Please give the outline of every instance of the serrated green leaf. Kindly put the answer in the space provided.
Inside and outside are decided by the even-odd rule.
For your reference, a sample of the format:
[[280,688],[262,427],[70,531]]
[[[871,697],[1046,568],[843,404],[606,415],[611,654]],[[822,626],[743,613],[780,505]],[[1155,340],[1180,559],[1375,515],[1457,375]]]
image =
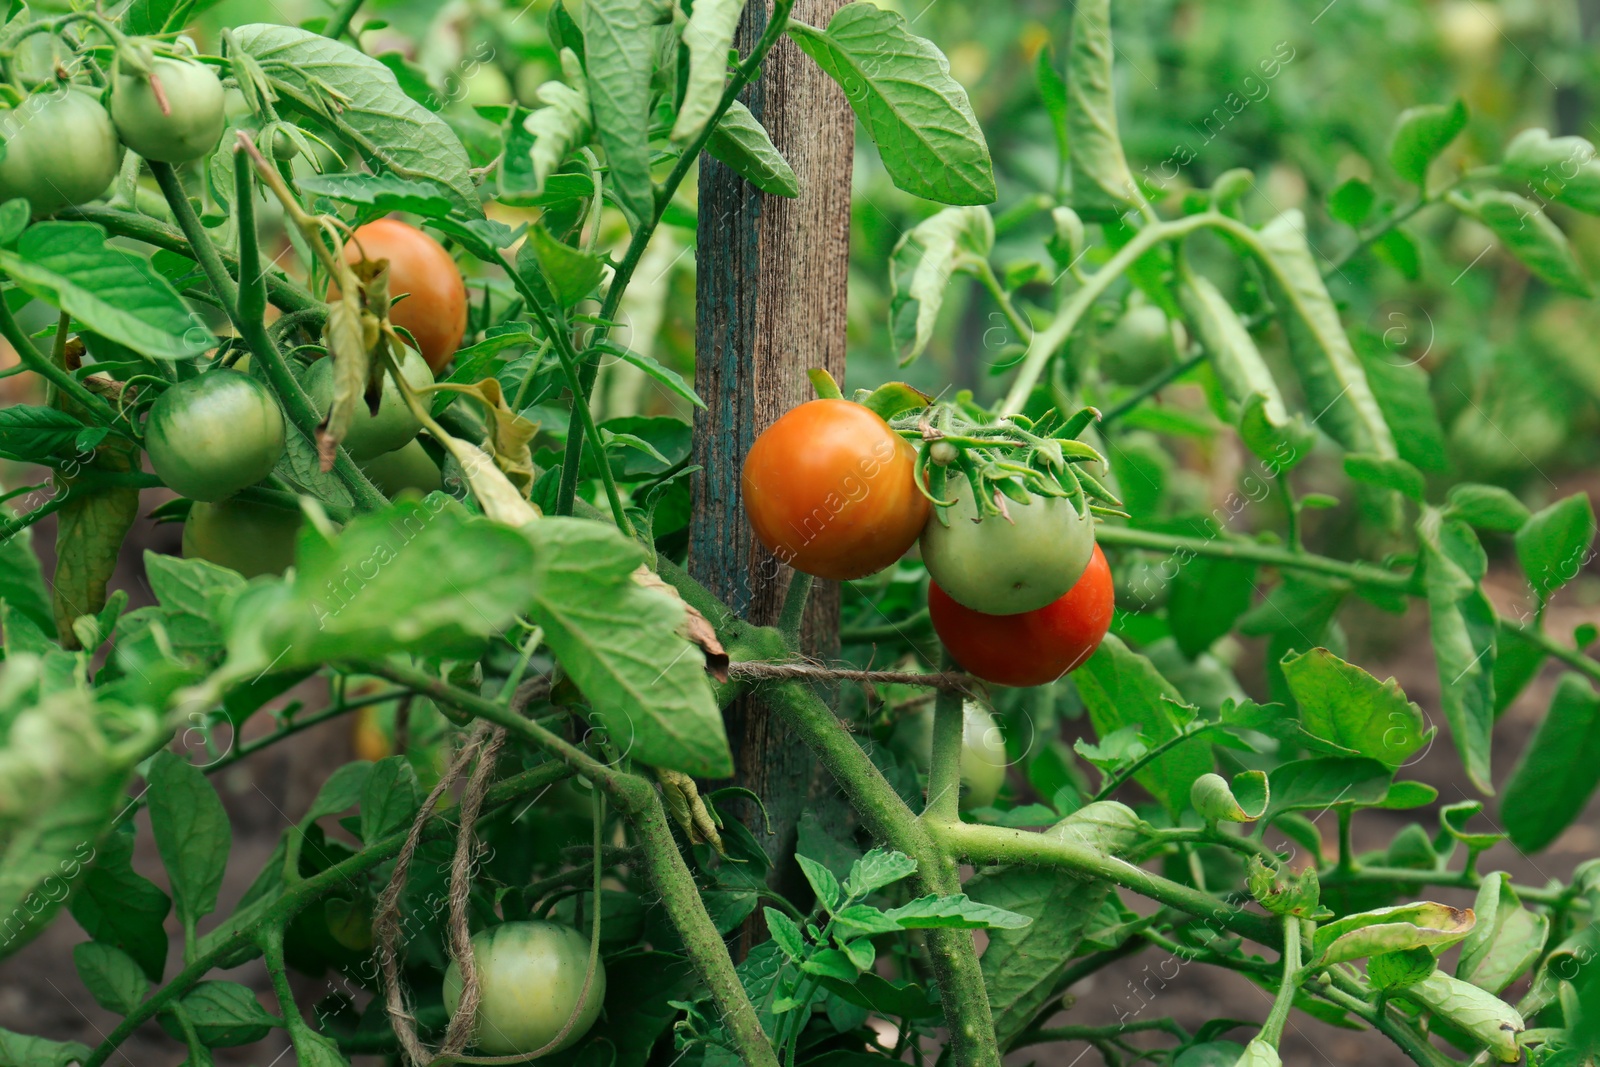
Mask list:
[[592,292],[603,276],[605,264],[600,256],[568,246],[549,234],[541,224],[529,227],[527,240],[519,252],[519,267],[526,271],[525,258],[531,258],[549,289],[561,306],[571,308]]
[[19,462],[40,462],[56,456],[68,456],[80,450],[76,446],[77,439],[86,428],[82,421],[70,414],[57,408],[22,404],[15,404],[0,408],[0,456]]
[[187,929],[215,910],[233,834],[221,801],[201,770],[165,749],[154,758],[148,773],[148,810],[155,841],[171,885],[176,912]]
[[1074,7],[1066,78],[1067,100],[1067,126],[1074,207],[1124,207],[1140,199],[1119,138],[1113,84],[1114,48],[1111,35],[1109,0],[1081,0]]
[[653,218],[655,204],[648,141],[651,78],[654,71],[660,16],[667,7],[656,0],[591,0],[581,8],[587,91],[598,138],[605,150],[613,193],[636,222]]
[[1432,736],[1417,704],[1408,700],[1393,677],[1381,683],[1373,676],[1320,647],[1282,660],[1283,675],[1299,707],[1301,724],[1312,734],[1345,749],[1392,767],[1399,767]]
[[863,856],[852,865],[846,886],[850,896],[859,900],[878,890],[908,877],[917,870],[917,862],[908,856],[898,852],[877,848]]
[[152,590],[163,607],[213,621],[213,606],[219,597],[243,588],[245,581],[238,573],[200,559],[183,559],[146,550],[144,560],[147,576]]
[[296,181],[301,192],[364,206],[374,213],[407,212],[433,218],[448,216],[452,208],[452,199],[442,187],[433,181],[404,179],[391,174],[348,173],[340,174],[306,175]]
[[[588,88],[580,59],[571,49],[563,48],[560,56],[564,81],[549,81],[540,86],[536,95],[546,106],[530,113],[508,133],[506,141],[507,164],[500,168],[497,177],[501,199],[518,198],[515,202],[521,203],[527,194],[536,199],[555,192],[552,178],[568,155],[590,138],[593,124]],[[579,196],[592,195],[592,183],[586,178],[578,178],[573,191]],[[529,178],[525,188],[518,178]]]
[[396,755],[377,761],[363,785],[360,803],[360,837],[363,842],[370,844],[410,824],[420,805],[422,797],[416,772],[406,756]]
[[958,929],[1017,929],[1031,924],[1031,918],[1003,908],[971,900],[964,893],[946,896],[928,895],[884,912],[888,917],[896,921],[905,929],[953,928]]
[[840,884],[831,871],[824,865],[803,855],[797,855],[796,860],[819,902],[831,913],[837,910],[843,899],[843,895]]
[[852,108],[877,146],[890,177],[899,189],[943,204],[972,205],[993,203],[997,191],[989,151],[964,88],[951,76],[948,61],[932,43],[912,33],[903,15],[862,1],[840,7],[823,31],[791,19],[788,34],[845,91]]
[[788,958],[797,962],[804,958],[806,949],[804,938],[798,926],[789,915],[775,908],[768,907],[763,909],[772,939]]

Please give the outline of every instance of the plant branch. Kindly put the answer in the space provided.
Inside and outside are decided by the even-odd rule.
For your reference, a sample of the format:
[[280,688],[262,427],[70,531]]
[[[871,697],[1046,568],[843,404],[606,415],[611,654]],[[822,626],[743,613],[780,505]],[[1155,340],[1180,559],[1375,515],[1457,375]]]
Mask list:
[[352,20],[362,4],[364,0],[344,0],[323,30],[323,36],[336,40],[347,31]]
[[1141,385],[1131,394],[1106,411],[1098,421],[1101,427],[1107,426],[1123,417],[1161,389],[1207,360],[1207,355],[1203,352],[1179,361]]
[[1247,561],[1316,572],[1342,578],[1355,584],[1398,591],[1409,591],[1413,583],[1412,575],[1387,570],[1373,564],[1341,561],[1327,557],[1229,537],[1204,538],[1176,536],[1128,527],[1099,524],[1095,531],[1099,543],[1175,554]]
[[942,822],[950,822],[959,820],[959,800],[964,727],[964,696],[960,692],[945,689],[939,691],[935,701],[930,770],[926,806],[923,813],[925,818]]
[[103,425],[116,426],[117,415],[103,399],[93,393],[64,367],[51,360],[49,356],[39,350],[17,321],[5,301],[0,298],[0,333],[16,352],[23,365],[39,374],[81,406]]
[[805,611],[813,584],[812,575],[797,571],[793,571],[786,591],[777,627],[791,647],[798,649]]

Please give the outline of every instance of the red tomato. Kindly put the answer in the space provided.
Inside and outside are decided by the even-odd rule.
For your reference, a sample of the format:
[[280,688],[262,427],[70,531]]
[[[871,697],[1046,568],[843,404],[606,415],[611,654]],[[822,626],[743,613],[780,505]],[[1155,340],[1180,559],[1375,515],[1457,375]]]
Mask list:
[[916,452],[880,416],[862,405],[839,399],[818,399],[793,408],[758,437],[746,458],[742,473],[742,493],[747,516],[759,539],[782,562],[814,576],[837,580],[860,578],[892,564],[915,542],[927,520],[930,504],[914,482]]
[[996,684],[1020,687],[1047,684],[1081,665],[1099,645],[1108,630],[1113,614],[1113,586],[1110,568],[1098,544],[1083,575],[1068,593],[1041,609],[1010,615],[988,615],[963,606],[930,581],[928,597],[929,611],[935,631],[956,662],[972,674]]
[[393,305],[390,322],[411,333],[431,370],[436,374],[451,360],[461,343],[467,324],[467,292],[462,276],[450,254],[433,237],[405,223],[386,217],[359,227],[345,246],[345,259],[353,264],[365,256],[368,260],[389,259],[389,291],[392,300],[406,293],[406,298]]

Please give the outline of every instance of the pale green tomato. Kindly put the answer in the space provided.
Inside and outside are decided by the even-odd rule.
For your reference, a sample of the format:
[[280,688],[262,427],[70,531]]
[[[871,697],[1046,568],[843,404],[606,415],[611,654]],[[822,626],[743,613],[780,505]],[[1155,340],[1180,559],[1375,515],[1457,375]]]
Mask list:
[[[475,1039],[479,1051],[491,1055],[523,1054],[539,1050],[557,1036],[580,1003],[589,953],[588,940],[572,927],[543,921],[507,922],[475,935],[470,941],[482,995],[476,1016]],[[599,1014],[605,998],[606,981],[604,966],[598,961],[591,986],[566,1037],[551,1053],[572,1046],[590,1030]],[[461,1000],[462,984],[459,967],[453,960],[444,976],[443,995],[446,1011],[453,1014]]]
[[1121,384],[1134,385],[1142,384],[1171,365],[1178,355],[1173,330],[1163,309],[1149,304],[1138,304],[1128,309],[1102,340],[1100,365],[1107,377]]
[[145,444],[154,472],[174,491],[200,501],[219,501],[267,476],[285,450],[285,424],[277,401],[267,387],[250,376],[231,369],[218,368],[168,388],[152,405],[145,427]]
[[110,116],[93,95],[77,87],[55,86],[28,96],[17,108],[0,111],[0,137],[4,137],[4,158],[0,160],[0,202],[25,197],[35,216],[50,214],[65,206],[83,203],[102,195],[117,175],[123,152]]
[[151,65],[167,106],[165,112],[148,75],[118,67],[111,99],[111,115],[122,142],[145,159],[174,164],[188,162],[209,154],[217,147],[226,121],[224,92],[219,78],[209,66],[191,60],[156,57]]
[[[960,806],[964,809],[992,806],[1005,780],[1008,759],[1003,735],[988,710],[976,702],[969,701],[964,704],[963,736],[960,767],[962,790]],[[908,757],[922,772],[927,773],[931,765],[934,713],[930,706],[910,716],[898,725],[892,740],[893,747]]]
[[[401,448],[416,437],[422,427],[406,403],[392,377],[385,373],[382,386],[378,414],[370,414],[364,402],[358,401],[355,413],[343,443],[353,459],[362,462]],[[303,383],[319,414],[325,417],[332,403],[334,388],[332,358],[325,357],[316,361],[307,372]],[[422,357],[410,349],[404,349],[400,361],[400,373],[415,391],[434,385],[433,374]]]
[[964,478],[952,478],[947,486],[957,503],[947,510],[948,527],[931,515],[920,538],[923,561],[935,583],[960,605],[989,615],[1009,615],[1040,609],[1064,596],[1084,573],[1094,548],[1093,519],[1087,511],[1080,513],[1072,502],[1058,497],[1035,497],[1026,505],[1008,499],[1004,502],[1011,519],[993,515],[978,522],[970,486]]
[[236,498],[215,503],[195,502],[184,525],[182,537],[182,556],[203,559],[238,572],[247,578],[282,574],[293,562],[296,537],[302,518],[299,512],[241,500]]
[[380,454],[361,463],[361,469],[385,495],[392,498],[403,491],[412,490],[425,494],[443,489],[442,477],[438,467],[418,440],[414,439],[398,449]]

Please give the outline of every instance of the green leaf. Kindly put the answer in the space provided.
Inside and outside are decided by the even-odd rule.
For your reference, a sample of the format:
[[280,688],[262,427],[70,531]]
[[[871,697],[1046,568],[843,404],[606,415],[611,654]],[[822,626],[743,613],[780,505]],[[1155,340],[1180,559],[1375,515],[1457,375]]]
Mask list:
[[166,893],[133,870],[131,864],[134,847],[134,834],[130,823],[122,830],[106,836],[78,892],[72,896],[68,906],[74,919],[94,941],[116,947],[136,961],[150,982],[161,981],[169,945],[163,922],[172,904]]
[[[219,980],[207,980],[199,983],[181,999],[181,1003],[203,1044],[210,1048],[246,1045],[261,1041],[279,1021],[263,1009],[250,989],[238,983]],[[175,1038],[182,1040],[182,1030],[168,1013],[160,1016],[161,1027]]]
[[1347,450],[1385,457],[1397,456],[1394,439],[1347,336],[1306,241],[1304,216],[1296,209],[1277,216],[1257,233],[1255,240],[1310,407],[1316,414],[1314,420]]
[[729,63],[729,54],[744,7],[744,0],[697,0],[683,29],[681,39],[687,51],[689,68],[682,101],[671,135],[672,139],[680,144],[692,142],[712,117],[724,93]]
[[1492,793],[1489,768],[1494,707],[1493,678],[1496,612],[1479,585],[1487,568],[1486,557],[1472,529],[1462,520],[1445,518],[1438,510],[1427,508],[1417,526],[1424,583],[1430,611],[1430,626],[1441,687],[1441,704],[1466,771],[1476,786],[1485,793]]
[[252,586],[233,600],[227,628],[228,660],[211,684],[218,685],[254,678],[267,670],[283,671],[342,659],[379,657],[395,652],[416,650],[442,656],[479,654],[485,641],[511,623],[529,605],[533,587],[533,550],[519,532],[470,515],[460,505],[437,493],[423,500],[398,503],[380,513],[358,517],[331,539],[308,527],[302,530],[293,581]]
[[0,269],[24,291],[70,314],[85,328],[149,358],[168,360],[193,358],[214,345],[214,339],[204,320],[187,308],[172,285],[152,266],[149,258],[125,247],[108,245],[105,230],[91,223],[45,221],[27,228],[14,249],[0,247]]
[[855,931],[868,936],[897,932],[902,929],[900,923],[884,914],[881,910],[867,905],[856,904],[839,910],[833,914],[835,922],[848,927]]
[[927,407],[933,401],[930,396],[903,382],[894,381],[883,384],[869,393],[865,390],[856,390],[855,401],[870,409],[887,421],[909,412]]
[[916,872],[917,862],[903,853],[876,848],[855,861],[846,882],[848,893],[853,899],[862,899],[874,892],[902,880]]
[[1600,765],[1600,698],[1586,679],[1571,671],[1562,675],[1547,712],[1527,745],[1505,789],[1499,813],[1513,842],[1525,852],[1537,852],[1552,843],[1582,812],[1598,783],[1594,768]]
[[798,962],[806,956],[806,946],[804,938],[796,922],[786,913],[774,908],[768,907],[763,909],[772,938],[789,959]]
[[1492,847],[1505,839],[1507,835],[1495,829],[1485,830],[1474,830],[1469,827],[1476,816],[1482,815],[1484,804],[1477,800],[1464,800],[1442,807],[1439,812],[1441,827],[1449,837],[1464,844],[1471,852],[1480,852]]
[[1474,527],[1508,533],[1517,533],[1531,517],[1531,512],[1516,496],[1501,487],[1474,483],[1461,483],[1452,487],[1448,495],[1447,516],[1463,520]]
[[1319,810],[1337,806],[1364,807],[1380,805],[1389,792],[1394,769],[1376,760],[1363,757],[1321,757],[1287,762],[1273,769],[1269,776],[1271,803],[1261,822],[1265,825],[1284,812],[1303,810]]
[[1454,195],[1449,199],[1452,204],[1490,229],[1505,248],[1534,274],[1553,287],[1578,296],[1591,296],[1593,290],[1575,256],[1566,236],[1539,205],[1514,193],[1500,190],[1484,189],[1465,195]]
[[1209,824],[1221,821],[1240,823],[1256,821],[1265,813],[1270,796],[1269,784],[1265,771],[1246,771],[1234,776],[1232,783],[1216,773],[1208,773],[1197,779],[1191,789],[1191,805]]
[[1036,65],[1036,81],[1042,102],[1049,117],[1055,141],[1057,158],[1065,165],[1070,158],[1069,97],[1066,81],[1056,66],[1054,49],[1048,45],[1040,49]]
[[[505,144],[505,161],[496,173],[500,200],[519,206],[531,206],[553,196],[563,200],[592,196],[593,184],[587,176],[555,174],[568,155],[591,138],[593,120],[585,75],[579,58],[570,48],[562,48],[560,58],[565,81],[551,80],[540,86],[535,95],[546,106],[526,114],[520,123],[513,121],[520,112],[513,108]],[[570,196],[556,185],[571,185]]]
[[362,788],[360,803],[360,836],[363,843],[370,844],[410,824],[421,803],[421,790],[416,773],[408,759],[402,755],[386,757],[373,765]]
[[144,556],[146,572],[152,590],[163,607],[186,613],[214,622],[214,607],[219,597],[243,588],[245,581],[238,573],[200,559],[184,559],[147,550]]
[[169,876],[176,912],[187,929],[215,910],[231,843],[231,827],[219,797],[201,770],[165,749],[153,759],[148,774],[148,812],[158,851]]
[[66,1067],[86,1061],[92,1052],[87,1045],[77,1042],[61,1042],[0,1029],[0,1063],[22,1067]]
[[1600,167],[1594,146],[1585,138],[1574,136],[1551,138],[1544,128],[1531,128],[1521,132],[1506,146],[1502,166],[1507,173],[1528,183],[1539,197],[1558,201],[1590,214],[1600,213]]
[[1403,459],[1353,453],[1348,453],[1344,459],[1344,470],[1353,480],[1397,491],[1409,498],[1420,502],[1425,498],[1426,482],[1423,474],[1411,464]]
[[1029,925],[1033,920],[1026,916],[999,907],[970,900],[964,893],[946,896],[930,895],[918,898],[904,905],[889,910],[884,913],[906,929],[953,928],[960,929],[1016,929]]
[[1360,348],[1361,362],[1383,418],[1391,430],[1399,456],[1420,470],[1431,472],[1444,472],[1450,467],[1445,437],[1430,390],[1429,375],[1421,366],[1404,361],[1408,356],[1405,351],[1396,352],[1383,344],[1369,342]]
[[1549,933],[1549,916],[1533,912],[1522,906],[1508,876],[1502,872],[1493,872],[1483,878],[1473,909],[1476,919],[1474,927],[1462,943],[1455,976],[1493,994],[1499,994],[1533,965],[1541,955]]
[[111,945],[90,941],[74,946],[73,957],[79,976],[95,1001],[106,1010],[125,1015],[134,1010],[149,992],[150,983],[137,962],[121,950]]
[[1519,629],[1505,624],[1503,620],[1497,626],[1495,660],[1492,675],[1494,699],[1494,715],[1498,718],[1513,702],[1539,672],[1546,660],[1546,653],[1542,647],[1524,637]]
[[1381,683],[1369,673],[1319,647],[1302,654],[1286,657],[1281,663],[1284,678],[1298,705],[1301,722],[1307,731],[1348,751],[1398,769],[1432,737],[1418,705],[1408,700],[1393,677]]
[[1109,0],[1079,0],[1074,9],[1066,77],[1067,99],[1067,130],[1070,149],[1073,207],[1119,209],[1140,199],[1119,138],[1113,87],[1114,46],[1112,42]]
[[1470,984],[1436,971],[1425,979],[1402,990],[1402,995],[1425,1007],[1443,1022],[1451,1024],[1488,1048],[1500,1062],[1515,1063],[1520,1061],[1522,1054],[1516,1038],[1525,1028],[1525,1021],[1516,1010],[1493,995]]
[[343,765],[335,770],[322,785],[312,803],[300,822],[300,826],[308,826],[320,818],[342,812],[356,806],[360,802],[374,766],[368,761],[355,761]]
[[[720,713],[705,670],[704,654],[676,632],[684,617],[683,605],[668,593],[642,587],[632,577],[645,558],[641,549],[618,531],[595,521],[548,517],[522,530],[534,550],[532,564],[526,568],[535,593],[528,614],[545,629],[547,642],[619,750],[648,765],[706,777],[730,775],[732,760]],[[504,578],[489,567],[485,573],[501,582]]]
[[[1180,280],[1178,296],[1188,321],[1208,358],[1225,395],[1243,411],[1253,397],[1260,396],[1256,410],[1267,432],[1246,438],[1246,444],[1260,459],[1274,459],[1292,421],[1277,384],[1244,324],[1227,300],[1207,278],[1191,275]],[[1277,456],[1280,462],[1288,457]]]
[[1358,228],[1370,216],[1376,197],[1371,185],[1362,179],[1353,177],[1344,181],[1328,195],[1327,205],[1330,216],[1352,228]]
[[[106,604],[107,585],[114,573],[125,537],[138,517],[139,495],[137,488],[122,486],[91,487],[68,481],[66,504],[57,511],[56,566],[51,587],[57,632],[64,647],[78,648],[78,640],[72,628],[73,621],[81,615],[97,615]],[[105,444],[97,452],[98,464],[106,470],[127,472],[137,464],[138,447],[119,442]]]
[[[471,174],[468,154],[449,124],[409,97],[386,64],[340,42],[294,26],[260,23],[233,28],[233,41],[268,73],[280,98],[278,104],[326,123],[357,147],[363,156],[402,178],[443,184],[456,206],[476,216],[482,212]],[[329,91],[342,95],[343,100],[329,96]]]
[[654,217],[655,195],[650,170],[648,135],[650,120],[650,88],[657,50],[658,24],[667,6],[657,0],[591,0],[581,8],[587,92],[598,137],[605,150],[613,192],[636,223]]
[[706,152],[727,165],[761,191],[772,195],[795,197],[800,193],[799,180],[788,163],[772,142],[766,130],[745,105],[735,99],[706,143]]
[[664,366],[651,356],[643,354],[609,340],[597,346],[598,350],[615,356],[639,370],[678,396],[703,410],[707,406],[694,390],[676,371]]
[[1467,124],[1467,113],[1464,103],[1458,98],[1449,105],[1425,105],[1408,109],[1398,116],[1390,138],[1389,159],[1395,171],[1405,181],[1424,187],[1429,166],[1455,138]]
[[70,414],[57,408],[22,404],[15,404],[0,409],[0,455],[18,462],[38,462],[54,457],[70,456],[77,451],[76,440],[86,427],[82,421]]
[[863,2],[846,4],[833,15],[825,31],[791,20],[787,29],[791,37],[845,92],[850,105],[879,150],[886,170],[896,186],[914,195],[945,204],[974,205],[992,203],[997,195],[990,154],[964,88],[950,75],[948,60],[932,43],[912,33],[903,15]]
[[849,955],[839,949],[825,948],[814,952],[801,964],[801,968],[805,973],[833,979],[842,982],[853,982],[862,970]]
[[1231,631],[1234,623],[1251,605],[1255,589],[1256,565],[1246,562],[1198,557],[1185,562],[1174,577],[1169,588],[1167,607],[1168,621],[1180,650],[1191,660],[1208,650],[1217,640]]
[[452,200],[445,189],[435,182],[426,180],[410,180],[389,174],[349,173],[341,174],[306,175],[298,178],[296,183],[301,192],[362,206],[374,214],[407,212],[431,218],[447,217],[452,208]]
[[519,252],[519,267],[526,272],[525,256],[531,258],[537,266],[539,274],[562,307],[571,308],[593,291],[603,275],[605,263],[600,256],[568,246],[549,234],[542,225],[535,224],[529,228],[526,242]]
[[1534,514],[1516,533],[1515,545],[1519,562],[1535,595],[1542,601],[1574,577],[1588,560],[1595,533],[1595,515],[1587,493],[1576,493]]
[[965,260],[987,260],[994,243],[993,219],[985,207],[957,207],[944,209],[909,230],[898,240],[890,260],[890,331],[902,366],[917,358],[930,340],[952,276]]
[[1325,966],[1375,955],[1422,947],[1438,950],[1460,941],[1473,928],[1474,916],[1470,909],[1460,910],[1439,903],[1417,902],[1350,915],[1321,925],[1316,929],[1314,961]]
[[796,859],[803,873],[820,903],[831,913],[835,912],[844,898],[840,884],[831,871],[824,865],[803,855],[797,855]]
[[1375,954],[1368,959],[1367,970],[1369,979],[1377,989],[1390,992],[1412,985],[1428,977],[1436,968],[1436,959],[1432,950],[1426,947],[1417,947],[1411,949]]
[[50,597],[45,585],[39,559],[34,549],[31,529],[25,529],[0,542],[0,598],[10,611],[19,613],[35,624],[41,632],[53,631],[54,625]]
[[[1102,738],[1121,728],[1135,725],[1151,747],[1178,736],[1180,728],[1170,702],[1182,703],[1177,690],[1156,671],[1147,658],[1129,649],[1120,639],[1109,635],[1090,659],[1072,675],[1098,735]],[[1175,816],[1188,806],[1190,789],[1195,779],[1212,769],[1211,745],[1201,737],[1179,744],[1160,756],[1135,775],[1135,779]]]

